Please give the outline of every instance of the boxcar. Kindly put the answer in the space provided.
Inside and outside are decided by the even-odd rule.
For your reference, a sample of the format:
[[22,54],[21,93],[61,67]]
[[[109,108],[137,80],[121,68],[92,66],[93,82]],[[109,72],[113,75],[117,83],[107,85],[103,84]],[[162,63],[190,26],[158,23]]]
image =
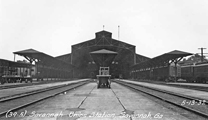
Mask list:
[[134,78],[139,79],[148,79],[162,81],[174,81],[175,78],[180,78],[181,74],[181,67],[178,65],[177,64],[175,68],[175,64],[171,64],[168,66],[161,66],[152,68],[140,69],[133,71],[133,74],[132,74]]
[[196,63],[198,64],[190,65],[181,66],[181,77],[182,79],[186,79],[186,81],[191,82],[206,83],[208,82],[208,63]]
[[31,74],[33,70],[32,69],[32,64],[26,63],[15,62],[7,60],[1,59],[0,60],[0,80],[1,84],[7,83],[24,82],[22,81],[28,82],[28,81],[32,82],[32,78]]

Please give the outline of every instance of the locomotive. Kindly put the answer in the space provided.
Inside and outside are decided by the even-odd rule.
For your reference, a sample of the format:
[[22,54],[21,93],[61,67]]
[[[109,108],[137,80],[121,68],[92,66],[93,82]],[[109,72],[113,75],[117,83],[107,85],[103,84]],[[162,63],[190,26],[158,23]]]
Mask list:
[[25,81],[27,83],[28,81],[32,82],[32,75],[34,75],[35,69],[34,65],[33,65],[29,63],[15,62],[7,60],[1,59],[0,60],[0,82],[1,84],[8,83],[12,83],[21,82]]

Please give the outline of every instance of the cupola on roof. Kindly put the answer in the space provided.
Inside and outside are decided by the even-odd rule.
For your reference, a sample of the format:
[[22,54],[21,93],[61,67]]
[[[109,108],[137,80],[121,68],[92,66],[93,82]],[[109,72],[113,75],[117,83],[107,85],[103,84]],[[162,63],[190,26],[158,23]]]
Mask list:
[[105,30],[95,33],[96,35],[96,39],[104,38],[111,39],[112,37],[112,33],[107,31],[103,31]]

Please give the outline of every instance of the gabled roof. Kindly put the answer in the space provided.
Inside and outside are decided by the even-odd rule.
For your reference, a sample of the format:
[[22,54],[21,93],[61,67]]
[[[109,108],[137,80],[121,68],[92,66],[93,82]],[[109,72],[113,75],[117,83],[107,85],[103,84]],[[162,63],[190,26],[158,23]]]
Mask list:
[[45,59],[43,60],[47,59],[50,60],[51,58],[51,60],[55,58],[42,52],[36,51],[38,50],[30,49],[25,49],[27,50],[16,51],[18,52],[13,52],[14,54],[18,54],[18,55],[31,58],[31,59],[36,60],[34,59],[42,60]]
[[173,51],[160,55],[151,59],[151,60],[162,61],[166,61],[178,58],[183,57],[190,56],[188,55],[192,55],[194,54],[182,51],[177,50],[173,50]]
[[49,66],[53,66],[55,68],[63,69],[67,69],[68,71],[68,69],[73,67],[72,65],[57,59],[49,55],[42,52],[36,51],[38,50],[31,49],[27,49],[25,50],[14,52],[12,53],[17,54],[19,54],[17,55],[23,56],[27,59],[29,60],[30,59],[34,61],[37,60],[43,63],[44,65]]
[[42,53],[38,51],[33,49],[27,49],[25,50],[14,52],[14,54],[18,54],[31,53]]
[[71,53],[67,54],[66,54],[55,57],[57,59],[63,61],[67,63],[70,63],[71,65]]
[[98,46],[102,46],[117,47],[127,49],[134,49],[136,46],[123,42],[119,40],[113,39],[112,37],[112,33],[107,31],[102,31],[95,33],[96,35],[97,36],[93,39],[89,40],[76,44],[72,45],[72,49],[80,49],[94,46],[94,47]]
[[160,64],[162,64],[171,60],[173,60],[184,57],[191,55],[194,55],[191,53],[185,52],[177,50],[173,50],[173,51],[160,55],[151,59],[140,63],[133,66],[134,69],[134,67],[141,68],[147,68],[159,65]]
[[101,50],[90,52],[92,54],[117,54],[117,52],[112,51],[104,49],[101,49]]
[[56,58],[68,56],[71,56],[71,53],[67,53],[69,54],[65,54],[54,57]]
[[111,34],[113,33],[103,30],[95,33],[96,34],[107,34],[105,33],[110,34]]
[[177,50],[174,50],[172,51],[164,54],[168,54],[179,55],[192,55],[192,53],[185,52]]

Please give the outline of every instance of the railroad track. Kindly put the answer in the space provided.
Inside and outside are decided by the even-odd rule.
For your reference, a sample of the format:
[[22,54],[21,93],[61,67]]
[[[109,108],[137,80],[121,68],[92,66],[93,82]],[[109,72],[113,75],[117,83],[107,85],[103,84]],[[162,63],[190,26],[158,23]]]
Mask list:
[[[3,86],[5,85],[1,86],[0,84],[0,90],[13,88],[22,87],[29,86],[38,85],[51,83],[60,82],[64,82],[62,81],[39,81],[41,82],[31,83],[20,84],[14,85],[9,85]],[[65,79],[65,81],[66,81],[66,80]]]
[[179,85],[175,84],[169,84],[162,82],[156,82],[144,81],[140,81],[138,82],[143,82],[148,83],[161,85],[170,86],[182,88],[185,88],[195,90],[208,92],[208,87],[198,86],[184,85],[177,84]]
[[197,86],[183,85],[167,84],[161,84],[163,85],[172,86],[181,88],[185,88],[195,90],[208,92],[208,87]]
[[0,112],[0,117],[2,117],[6,115],[9,111],[16,111],[23,108],[33,104],[49,98],[61,94],[59,93],[63,93],[67,91],[72,90],[76,88],[86,84],[90,82],[90,80],[86,81],[83,81],[75,83],[62,85],[54,87],[53,87],[46,89],[35,91],[29,93],[17,94],[19,95],[5,97],[0,99],[0,107],[1,105]]
[[171,92],[158,89],[144,86],[136,84],[124,82],[122,81],[114,80],[114,82],[115,82],[128,87],[137,91],[139,91],[154,97],[164,101],[178,107],[186,110],[202,117],[207,118],[208,118],[208,100],[202,100],[194,97],[186,96],[179,94]]

